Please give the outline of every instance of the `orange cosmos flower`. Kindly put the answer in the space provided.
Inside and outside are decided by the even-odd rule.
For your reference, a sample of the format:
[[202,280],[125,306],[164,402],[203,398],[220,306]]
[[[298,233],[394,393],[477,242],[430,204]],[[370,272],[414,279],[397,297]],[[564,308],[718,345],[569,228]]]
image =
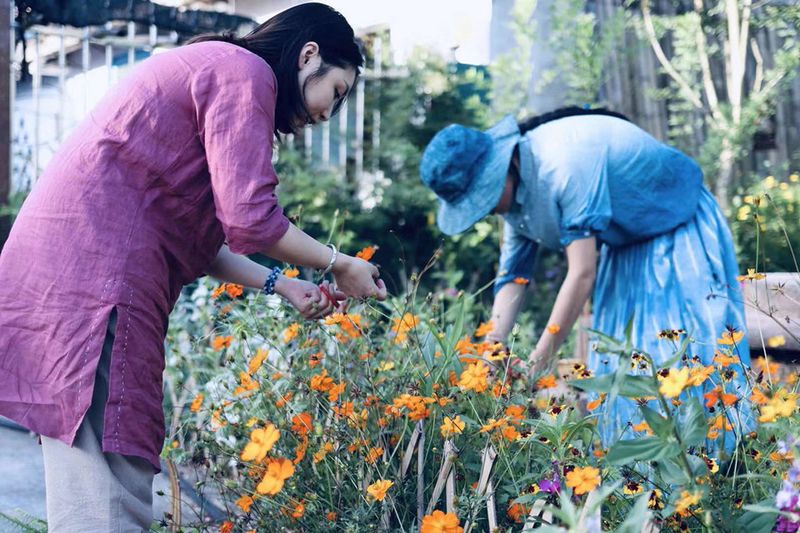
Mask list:
[[457,434],[461,434],[465,426],[465,424],[458,415],[454,418],[448,417],[444,417],[444,421],[440,427],[441,434],[443,438],[449,438]]
[[378,501],[382,501],[385,497],[388,490],[392,487],[394,483],[388,480],[380,480],[368,486],[367,491],[369,497],[374,500]]
[[419,533],[463,533],[463,528],[459,526],[459,519],[454,513],[445,513],[439,510],[435,510],[432,514],[424,516]]
[[356,257],[362,259],[366,261],[370,261],[379,247],[377,246],[368,246],[356,253]]
[[300,272],[297,268],[291,267],[290,268],[286,268],[282,273],[285,277],[290,278],[294,278],[298,277]]
[[518,277],[513,280],[514,285],[515,284],[520,285],[528,285],[531,281],[527,278],[523,277]]
[[198,412],[202,405],[204,398],[204,397],[203,393],[198,393],[194,398],[192,402],[190,407],[190,411],[194,413]]
[[250,509],[254,502],[253,498],[248,495],[243,495],[238,499],[237,499],[235,503],[244,513],[248,513]]
[[744,336],[744,332],[740,330],[736,330],[732,331],[728,330],[724,331],[719,339],[717,339],[717,343],[723,345],[734,345],[740,342]]
[[494,327],[493,321],[488,321],[480,324],[474,333],[475,337],[483,337],[492,332]]
[[487,380],[489,369],[485,363],[479,361],[475,363],[468,365],[467,369],[462,372],[458,385],[463,389],[468,390],[472,390],[478,393],[485,391],[488,387]]
[[547,375],[538,379],[535,386],[539,389],[551,389],[557,387],[557,379],[555,375]]
[[285,480],[294,475],[295,467],[292,462],[285,458],[270,459],[267,466],[267,470],[263,478],[256,488],[257,492],[261,494],[273,495],[277,494],[282,490]]
[[220,351],[230,346],[232,342],[233,338],[232,336],[216,336],[212,338],[211,345],[212,349],[216,351]]
[[554,335],[560,332],[561,328],[558,324],[549,324],[546,329],[548,333]]
[[250,461],[259,462],[264,459],[266,455],[272,448],[280,436],[280,432],[273,424],[269,424],[268,426],[262,429],[256,429],[251,432],[250,440],[241,454],[242,461]]
[[288,343],[292,340],[297,337],[300,327],[299,323],[292,323],[283,331],[282,336],[284,343]]
[[573,488],[573,492],[577,495],[582,495],[596,488],[601,483],[600,473],[598,469],[593,467],[579,467],[567,473],[566,480],[567,487]]
[[243,286],[236,284],[230,283],[226,285],[225,291],[230,298],[236,298],[243,294]]

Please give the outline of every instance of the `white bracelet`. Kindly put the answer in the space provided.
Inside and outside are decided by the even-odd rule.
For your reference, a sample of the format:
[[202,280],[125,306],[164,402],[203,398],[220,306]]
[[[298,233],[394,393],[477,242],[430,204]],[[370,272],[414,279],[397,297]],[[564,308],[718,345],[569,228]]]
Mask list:
[[326,268],[321,272],[320,276],[323,277],[329,273],[333,268],[335,263],[338,256],[338,251],[335,245],[331,243],[325,245],[330,248],[332,252],[329,262]]

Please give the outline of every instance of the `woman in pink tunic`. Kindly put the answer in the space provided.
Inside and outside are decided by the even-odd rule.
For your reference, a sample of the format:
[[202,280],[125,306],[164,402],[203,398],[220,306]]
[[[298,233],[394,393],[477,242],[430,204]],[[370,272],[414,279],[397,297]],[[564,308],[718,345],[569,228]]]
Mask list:
[[[312,283],[277,276],[244,256],[258,252],[280,261],[333,271],[339,291],[332,298],[386,296],[375,266],[317,242],[287,221],[274,193],[278,180],[271,163],[274,133],[292,133],[306,124],[330,119],[355,84],[363,60],[351,27],[339,13],[321,4],[302,4],[277,15],[243,38],[210,37],[146,60],[100,103],[62,146],[26,200],[0,258],[0,413],[43,436],[50,531],[135,531],[149,526],[150,489],[165,434],[162,406],[162,376],[168,316],[184,285],[205,274],[255,288],[274,289],[308,318],[321,318],[337,303]],[[71,451],[79,447],[91,407],[100,413],[94,432],[94,462],[83,464]],[[109,359],[101,396],[93,402],[96,377],[105,341]]]

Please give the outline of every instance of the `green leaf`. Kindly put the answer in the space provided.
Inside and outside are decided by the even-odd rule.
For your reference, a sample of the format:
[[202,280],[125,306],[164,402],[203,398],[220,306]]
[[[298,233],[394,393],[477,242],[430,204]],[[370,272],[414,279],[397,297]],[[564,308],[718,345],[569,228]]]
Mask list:
[[637,499],[636,503],[627,516],[625,520],[615,531],[615,533],[640,533],[643,529],[644,524],[649,520],[652,515],[648,508],[648,504],[651,491],[647,491]]
[[[621,396],[631,398],[637,398],[656,395],[656,388],[652,377],[648,376],[626,375],[619,386],[618,393]],[[613,380],[616,375],[608,374],[596,377],[569,381],[570,386],[586,391],[601,393],[608,393],[611,391]]]
[[664,438],[672,434],[673,428],[673,423],[672,419],[663,416],[647,406],[642,406],[641,409],[645,419],[652,430],[657,436]]
[[778,516],[781,513],[773,506],[773,502],[769,500],[764,500],[758,504],[748,505],[744,506],[745,513],[738,517],[736,521],[736,529],[740,531],[746,531],[749,533],[767,533],[773,530]]
[[691,337],[692,335],[686,334],[683,339],[679,348],[672,357],[663,363],[659,368],[672,368],[681,358],[686,352],[688,348]]
[[675,459],[670,459],[659,462],[656,468],[659,473],[661,478],[665,483],[676,486],[688,484],[691,480],[681,465],[679,465]]
[[669,441],[656,437],[647,437],[641,439],[620,441],[613,445],[608,454],[607,459],[610,464],[617,465],[626,465],[638,461],[657,461],[673,457],[680,452],[680,448],[677,443],[673,441]]
[[679,434],[682,441],[686,446],[696,446],[702,444],[705,440],[707,433],[707,428],[704,411],[702,406],[696,397],[692,397],[682,403],[679,409],[680,416],[679,429]]

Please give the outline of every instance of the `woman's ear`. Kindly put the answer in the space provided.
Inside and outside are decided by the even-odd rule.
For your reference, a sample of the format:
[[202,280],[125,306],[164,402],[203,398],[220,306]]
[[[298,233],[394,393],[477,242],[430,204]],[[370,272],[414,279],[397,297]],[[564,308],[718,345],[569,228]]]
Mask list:
[[310,41],[305,44],[302,48],[298,60],[298,68],[302,69],[312,63],[318,58],[319,54],[319,46],[315,41]]

